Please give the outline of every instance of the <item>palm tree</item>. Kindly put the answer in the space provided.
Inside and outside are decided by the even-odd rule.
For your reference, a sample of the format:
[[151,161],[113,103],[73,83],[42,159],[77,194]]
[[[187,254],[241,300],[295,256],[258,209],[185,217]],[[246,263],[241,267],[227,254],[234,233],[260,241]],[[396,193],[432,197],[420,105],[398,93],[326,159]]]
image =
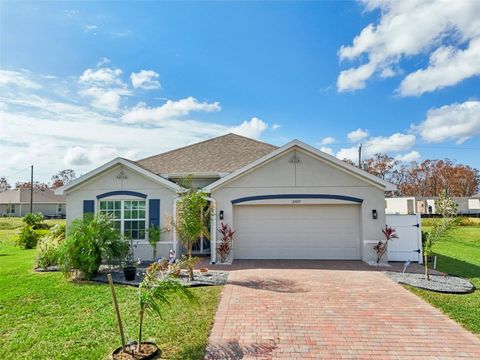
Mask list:
[[139,313],[139,320],[138,337],[137,352],[141,352],[142,334],[143,322],[145,313],[148,312],[161,316],[162,311],[162,307],[170,305],[170,299],[173,297],[182,297],[190,301],[196,300],[192,292],[178,281],[173,279],[167,275],[164,275],[160,270],[159,264],[152,264],[147,270],[145,274],[144,280],[140,283],[138,291],[140,308]]
[[192,258],[192,246],[203,237],[209,237],[209,232],[204,220],[209,218],[208,213],[204,211],[208,204],[205,193],[193,190],[193,189],[181,196],[181,197],[177,204],[177,222],[175,226],[181,242],[187,248],[188,258],[187,264],[189,269],[189,276],[190,280],[193,280],[193,268],[196,260]]

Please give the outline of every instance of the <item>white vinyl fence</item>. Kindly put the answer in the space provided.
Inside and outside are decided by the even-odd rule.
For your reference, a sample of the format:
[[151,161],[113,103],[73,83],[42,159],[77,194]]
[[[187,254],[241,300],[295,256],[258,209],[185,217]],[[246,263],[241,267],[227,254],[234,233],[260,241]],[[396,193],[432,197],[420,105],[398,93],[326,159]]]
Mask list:
[[408,215],[402,215],[396,214],[392,215],[386,214],[386,222],[387,226],[394,228],[398,236],[398,239],[394,239],[389,242],[387,253],[389,261],[409,261],[422,263],[422,252],[421,229],[421,219],[420,214]]

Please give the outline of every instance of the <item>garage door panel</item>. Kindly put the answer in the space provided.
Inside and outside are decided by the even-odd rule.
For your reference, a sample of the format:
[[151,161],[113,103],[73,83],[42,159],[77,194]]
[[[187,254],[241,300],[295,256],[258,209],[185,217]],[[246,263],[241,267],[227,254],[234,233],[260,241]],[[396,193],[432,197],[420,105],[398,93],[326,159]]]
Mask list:
[[237,234],[234,244],[234,257],[240,259],[360,259],[359,222],[359,206],[355,205],[257,205],[253,206],[235,206],[235,226]]

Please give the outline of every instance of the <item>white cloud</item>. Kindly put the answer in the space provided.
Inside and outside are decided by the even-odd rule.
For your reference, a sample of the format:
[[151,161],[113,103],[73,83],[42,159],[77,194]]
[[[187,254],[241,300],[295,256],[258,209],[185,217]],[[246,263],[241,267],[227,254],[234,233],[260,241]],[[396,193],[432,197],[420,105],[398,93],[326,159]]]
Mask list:
[[[400,153],[408,150],[415,145],[416,139],[415,135],[409,134],[396,133],[390,136],[385,136],[371,137],[364,142],[362,149],[362,157],[365,158],[369,157],[377,153]],[[336,157],[340,159],[349,159],[355,162],[358,161],[358,147],[354,146],[349,148],[342,148],[337,152]]]
[[262,120],[256,117],[252,117],[250,121],[244,121],[242,124],[231,129],[231,132],[244,136],[251,138],[258,139],[262,134],[268,128],[268,124]]
[[93,24],[87,24],[83,26],[85,27],[84,28],[85,32],[88,32],[94,30],[98,28],[98,26]]
[[72,167],[102,163],[108,162],[120,153],[122,153],[122,150],[120,150],[116,147],[98,144],[87,147],[77,146],[72,147],[67,150],[63,159],[65,166]]
[[426,92],[431,92],[444,87],[454,85],[465,79],[473,76],[480,75],[480,36],[476,39],[471,41],[468,47],[464,51],[451,46],[444,46],[440,47],[431,54],[429,66],[425,69],[418,70],[405,77],[400,86],[399,91],[402,96],[420,95]]
[[91,105],[99,109],[111,112],[117,112],[120,107],[122,96],[128,96],[132,94],[125,84],[121,79],[122,71],[121,69],[114,69],[107,67],[100,67],[103,65],[110,62],[110,60],[106,58],[102,58],[97,65],[100,68],[94,69],[86,69],[79,78],[79,84],[85,87],[77,92],[84,97],[88,97],[92,99]]
[[94,87],[82,90],[78,93],[83,96],[92,98],[92,106],[104,110],[111,112],[117,112],[119,109],[122,96],[127,96],[132,94],[129,90],[122,88],[110,88]]
[[320,143],[322,145],[328,145],[332,144],[337,140],[333,137],[330,136],[323,138]]
[[91,164],[86,148],[78,146],[74,146],[76,147],[69,148],[65,154],[64,157],[64,162],[66,166],[73,166],[86,165]]
[[[358,66],[342,71],[337,80],[337,91],[346,91],[364,88],[368,79],[377,74],[384,78],[395,74],[392,68],[396,66],[405,58],[410,58],[417,55],[433,53],[428,68],[406,78],[400,89],[402,95],[417,95],[440,88],[453,85],[469,77],[479,74],[478,54],[475,53],[480,36],[480,1],[457,1],[443,0],[425,1],[421,0],[405,1],[394,1],[364,0],[363,2],[367,11],[380,10],[380,18],[377,24],[370,23],[353,40],[352,46],[341,46],[339,53],[340,60],[356,60],[366,58],[366,62]],[[443,79],[437,75],[449,71]],[[447,40],[450,47],[444,45]],[[467,44],[466,50],[460,50]]]
[[34,82],[27,78],[27,74],[22,72],[7,70],[0,70],[0,87],[5,87],[3,86],[11,85],[22,88],[33,89],[37,89],[41,88],[41,85],[35,82]]
[[343,160],[347,159],[348,160],[352,160],[350,161],[357,162],[358,160],[358,148],[356,147],[353,147],[349,148],[343,148],[339,150],[335,156],[340,159]]
[[414,125],[413,129],[419,132],[423,139],[429,142],[439,142],[447,140],[453,140],[458,143],[462,143],[473,136],[480,135],[480,101],[467,101],[463,103],[456,103],[432,109],[427,112],[426,119],[418,125]]
[[273,129],[271,130],[276,130],[280,128],[282,126],[279,124],[273,124],[271,128]]
[[404,154],[400,154],[395,157],[395,159],[400,161],[403,162],[411,162],[419,160],[421,156],[419,152],[414,150]]
[[[79,175],[118,156],[136,159],[152,155],[217,136],[225,134],[233,130],[244,135],[258,138],[268,126],[264,121],[255,118],[233,127],[213,122],[193,120],[185,117],[196,111],[210,112],[222,110],[218,102],[200,102],[192,97],[176,101],[170,100],[159,108],[148,108],[145,104],[119,111],[114,117],[99,110],[77,97],[73,103],[71,94],[97,87],[102,94],[110,88],[94,85],[78,90],[76,82],[71,84],[63,99],[49,97],[46,92],[40,97],[30,89],[15,89],[0,92],[0,125],[2,137],[1,150],[0,173],[10,177],[8,181],[28,180],[28,170],[23,176],[22,169],[28,169],[29,164],[35,164],[36,176],[39,180],[48,181],[52,174],[65,167],[73,167]],[[133,124],[117,120],[123,113]],[[63,83],[66,79],[58,78],[43,81]],[[101,105],[108,107],[109,101],[105,100]],[[112,102],[115,103],[117,99],[114,95]]]
[[152,70],[142,70],[136,74],[132,72],[130,76],[132,84],[134,88],[141,88],[147,90],[157,89],[161,87],[161,85],[158,79],[160,75]]
[[110,63],[111,61],[111,60],[105,57],[102,57],[97,64],[98,69],[99,68],[106,64]]
[[351,132],[347,134],[347,137],[350,141],[355,142],[359,141],[367,137],[368,135],[368,131],[358,128],[357,130],[351,131]]
[[102,67],[98,69],[86,69],[83,73],[79,78],[79,82],[85,84],[95,84],[109,85],[114,84],[121,85],[123,84],[120,78],[122,74],[122,70],[118,69],[114,69],[106,67]]
[[322,146],[321,148],[320,146],[320,151],[321,151],[330,155],[333,155],[334,153],[333,149],[329,147]]
[[387,137],[380,136],[369,138],[364,145],[364,152],[366,156],[370,156],[376,153],[380,153],[399,152],[404,151],[409,149],[415,145],[416,139],[415,135],[409,134],[396,133],[392,135]]
[[127,123],[144,123],[159,124],[170,119],[181,118],[193,112],[217,112],[221,110],[220,104],[217,102],[212,103],[204,102],[199,102],[196,98],[191,97],[175,101],[173,100],[167,100],[162,106],[150,108],[144,103],[140,103],[122,116],[122,120]]

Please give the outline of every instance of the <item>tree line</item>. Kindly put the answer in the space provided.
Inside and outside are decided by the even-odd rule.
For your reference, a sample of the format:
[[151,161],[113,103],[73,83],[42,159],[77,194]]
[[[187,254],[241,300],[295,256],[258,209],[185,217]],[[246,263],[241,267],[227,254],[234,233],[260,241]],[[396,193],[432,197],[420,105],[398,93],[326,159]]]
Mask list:
[[467,197],[479,193],[480,177],[479,170],[463,164],[458,163],[449,159],[425,160],[421,162],[412,162],[408,164],[404,164],[385,154],[378,153],[363,162],[363,169],[371,174],[379,177],[398,186],[398,195],[407,196],[438,196],[445,190],[449,196]]
[[[76,177],[75,171],[72,169],[65,169],[60,171],[56,174],[52,176],[50,183],[34,181],[33,185],[34,189],[55,189],[64,185],[75,179]],[[12,187],[7,180],[6,177],[0,177],[0,192],[6,191],[13,188]],[[30,189],[31,185],[29,181],[27,182],[17,181],[14,186],[15,189],[26,188]]]

